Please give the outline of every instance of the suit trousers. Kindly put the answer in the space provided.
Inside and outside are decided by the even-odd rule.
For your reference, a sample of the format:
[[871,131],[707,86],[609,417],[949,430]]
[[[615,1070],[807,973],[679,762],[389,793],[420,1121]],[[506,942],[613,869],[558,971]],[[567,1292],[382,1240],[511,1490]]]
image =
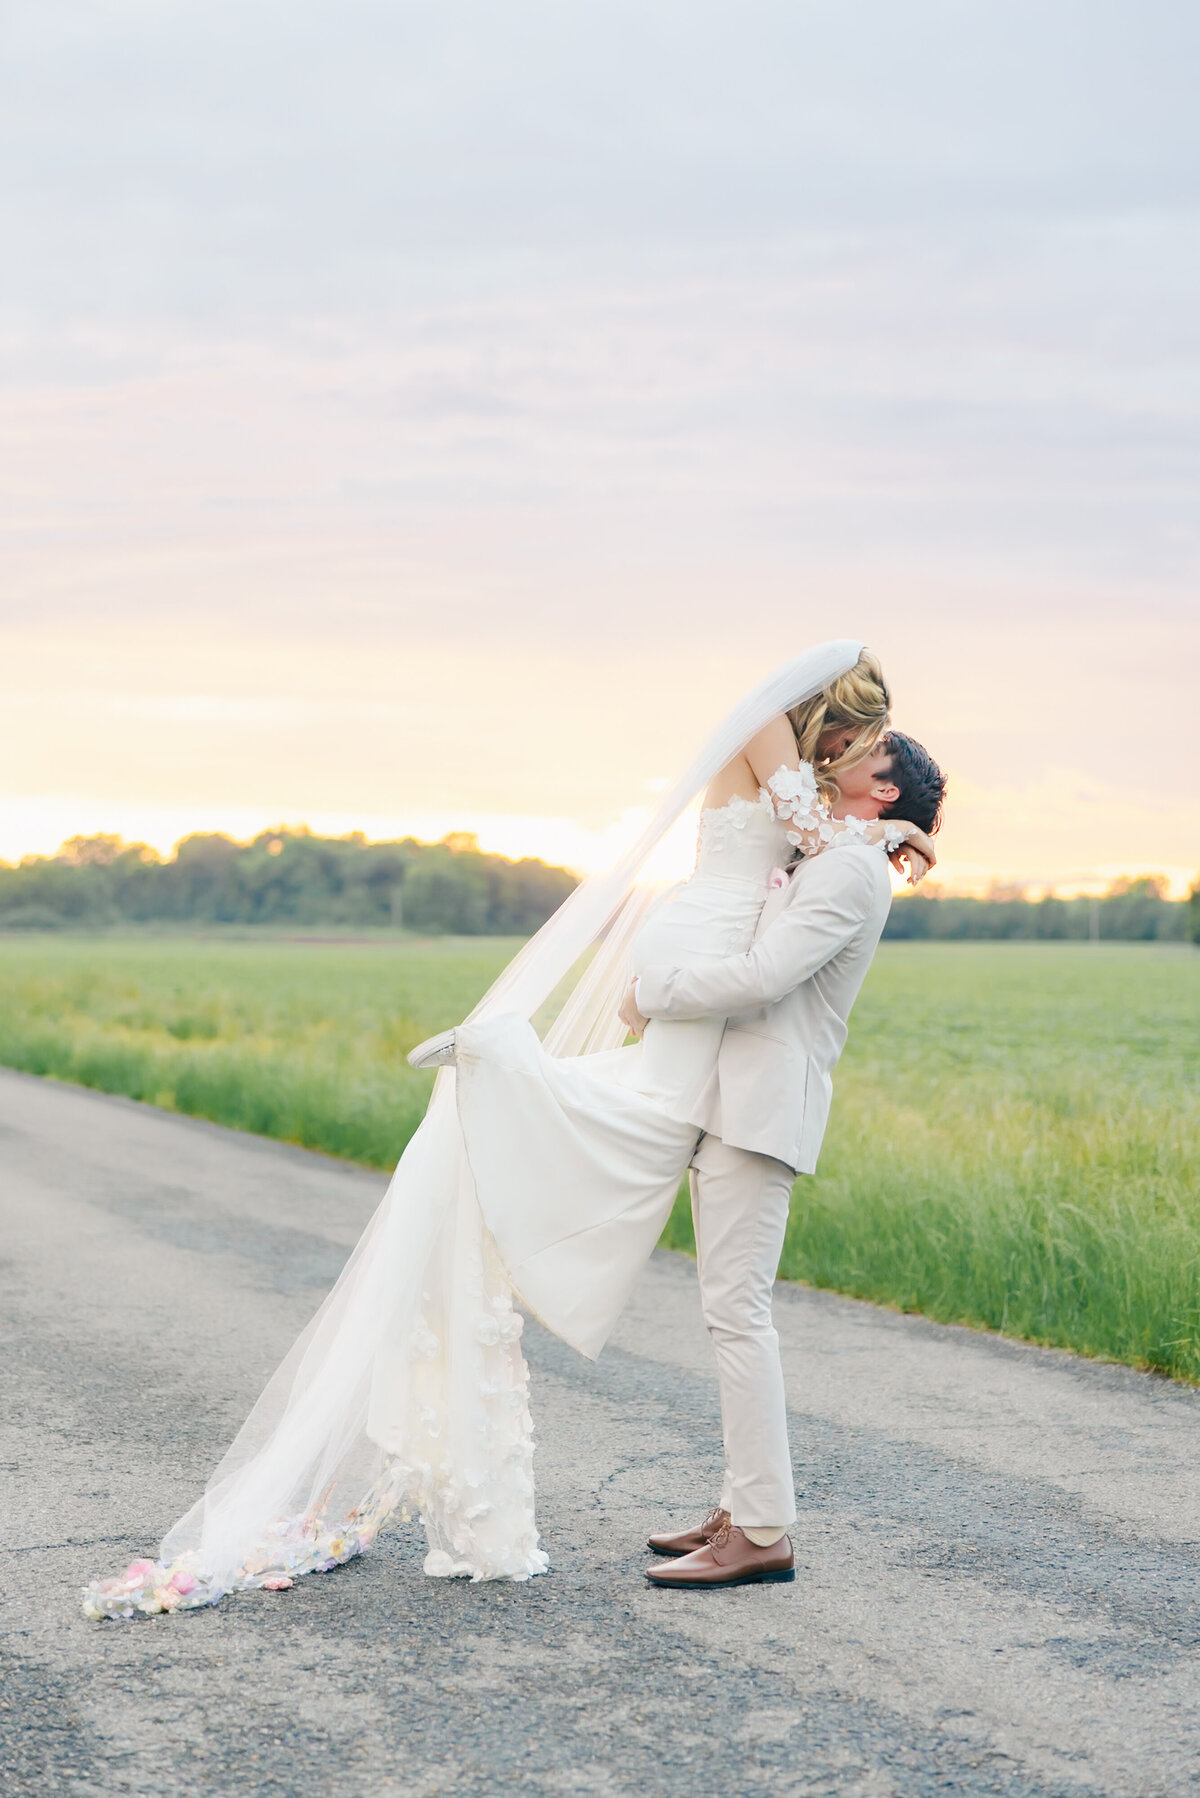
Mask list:
[[767,1156],[729,1146],[713,1135],[703,1136],[689,1170],[702,1311],[716,1357],[725,1455],[725,1474],[720,1502],[738,1527],[785,1527],[796,1519],[795,1498],[778,1337],[771,1316],[772,1293],[784,1239],[794,1174],[791,1168]]

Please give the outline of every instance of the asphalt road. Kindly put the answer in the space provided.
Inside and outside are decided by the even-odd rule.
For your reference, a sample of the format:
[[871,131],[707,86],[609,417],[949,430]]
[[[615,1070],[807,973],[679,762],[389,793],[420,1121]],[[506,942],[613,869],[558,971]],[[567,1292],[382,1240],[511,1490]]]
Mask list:
[[541,1524],[553,1572],[525,1586],[426,1581],[413,1527],[387,1532],[370,1557],[281,1594],[241,1594],[213,1610],[128,1624],[87,1624],[76,1588],[147,1550],[190,1501],[269,1372],[335,1274],[385,1182],[323,1158],[65,1086],[0,1072],[0,1186],[4,1498],[0,1576],[0,1790],[2,1794],[490,1794],[862,1794],[1168,1794],[1200,1787],[1198,1393],[1161,1381],[795,1288],[779,1291],[800,1496],[796,1584],[715,1594],[660,1593],[641,1579],[647,1530],[703,1511],[717,1487],[716,1396],[688,1261],[656,1255],[615,1343],[594,1367],[530,1327]]

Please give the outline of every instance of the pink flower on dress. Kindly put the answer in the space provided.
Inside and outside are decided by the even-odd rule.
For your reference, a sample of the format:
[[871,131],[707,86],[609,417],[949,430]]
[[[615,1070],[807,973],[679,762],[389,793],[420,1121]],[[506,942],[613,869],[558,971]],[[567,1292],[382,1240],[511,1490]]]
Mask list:
[[768,879],[768,889],[772,891],[780,890],[789,884],[789,877],[786,871],[780,867],[775,867],[770,872]]

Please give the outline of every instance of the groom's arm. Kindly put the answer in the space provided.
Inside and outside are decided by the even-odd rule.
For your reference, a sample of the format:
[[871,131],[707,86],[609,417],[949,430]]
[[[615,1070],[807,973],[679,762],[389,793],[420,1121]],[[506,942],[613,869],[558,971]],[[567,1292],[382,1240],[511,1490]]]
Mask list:
[[681,1020],[705,1016],[731,1017],[778,1001],[837,955],[854,938],[880,900],[879,870],[868,856],[853,849],[839,848],[819,857],[805,881],[803,889],[745,954],[723,958],[695,967],[652,966],[642,971],[637,984],[637,1008],[646,1018]]

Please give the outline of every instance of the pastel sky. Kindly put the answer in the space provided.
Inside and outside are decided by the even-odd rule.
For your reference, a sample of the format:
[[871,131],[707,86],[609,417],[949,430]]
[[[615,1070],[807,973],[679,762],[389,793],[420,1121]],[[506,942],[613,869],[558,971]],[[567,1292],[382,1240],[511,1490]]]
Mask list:
[[6,10],[0,52],[2,519],[0,534],[0,857],[49,851],[73,831],[110,829],[164,846],[194,827],[246,833],[284,820],[378,835],[475,827],[486,845],[594,866],[747,683],[812,640],[861,635],[883,656],[900,722],[927,742],[952,777],[942,869],[955,882],[1011,877],[1070,886],[1152,868],[1185,883],[1200,866],[1197,703],[1200,548],[1200,11],[1191,0],[860,0],[641,0],[30,0]]

